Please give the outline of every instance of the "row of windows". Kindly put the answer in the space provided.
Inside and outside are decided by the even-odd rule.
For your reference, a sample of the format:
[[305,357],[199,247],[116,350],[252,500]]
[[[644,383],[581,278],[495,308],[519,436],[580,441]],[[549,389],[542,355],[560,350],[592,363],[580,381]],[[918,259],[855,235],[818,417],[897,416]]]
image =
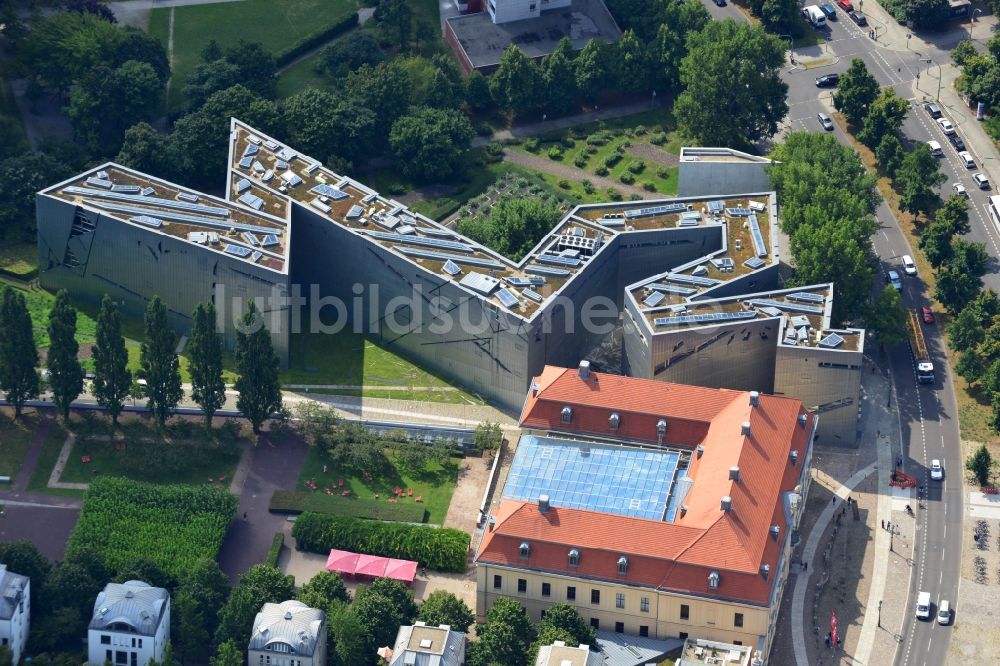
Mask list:
[[[141,649],[143,647],[142,638],[131,637],[131,647],[136,648],[136,647]],[[103,633],[100,637],[101,644],[107,645],[111,644],[111,636]]]
[[[113,663],[117,666],[137,666],[137,652],[115,651]],[[106,662],[112,663],[112,652],[109,648],[106,652]]]
[[[302,666],[302,659],[285,659],[276,657],[274,662],[275,666]],[[270,666],[272,662],[270,655],[259,655],[259,666]]]

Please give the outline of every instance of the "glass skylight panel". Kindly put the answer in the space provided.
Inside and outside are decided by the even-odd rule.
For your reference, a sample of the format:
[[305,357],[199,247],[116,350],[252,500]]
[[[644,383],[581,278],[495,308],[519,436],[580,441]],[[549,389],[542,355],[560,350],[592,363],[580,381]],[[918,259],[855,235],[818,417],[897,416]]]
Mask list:
[[749,319],[756,317],[756,311],[719,312],[693,315],[686,315],[656,318],[654,321],[654,326],[669,326],[693,324],[702,324],[714,322],[719,322]]
[[198,195],[191,193],[183,192],[177,193],[177,198],[183,201],[194,203],[196,203],[201,199]]
[[184,193],[178,194],[178,198],[185,201],[181,201],[112,192],[72,186],[63,191],[69,194],[76,194],[115,201],[132,202],[145,206],[160,206],[166,208],[179,209],[196,213],[221,217],[227,217],[231,214],[228,208],[200,205],[188,202],[197,201],[197,199],[184,199]]
[[273,151],[277,150],[279,148],[279,144],[272,140],[266,140],[263,145],[270,150]]
[[496,261],[471,255],[458,255],[430,250],[421,248],[413,248],[394,245],[391,247],[396,251],[408,256],[428,259],[440,261],[446,261],[450,260],[456,263],[475,266],[497,270],[505,270],[504,266]]
[[624,219],[618,218],[602,218],[596,221],[603,226],[611,228],[624,227],[625,223]]
[[248,179],[244,178],[237,182],[236,187],[237,194],[241,194],[246,191],[250,189],[252,185]]
[[276,234],[266,234],[261,240],[260,245],[263,247],[270,247],[279,245],[280,243]]
[[150,196],[155,194],[155,189],[152,187],[146,187],[141,190],[140,194],[143,196]]
[[755,270],[764,266],[767,263],[761,259],[757,257],[753,257],[743,262],[744,265],[752,270]]
[[320,168],[320,163],[314,162],[308,166],[304,169],[305,173],[310,174],[310,175]]
[[687,205],[682,203],[672,203],[663,205],[630,210],[625,211],[624,215],[626,219],[633,219],[645,217],[678,213],[687,210]]
[[254,161],[252,157],[248,156],[240,159],[239,164],[238,162],[240,168],[247,169],[251,168]]
[[331,213],[331,208],[318,199],[314,199],[308,203],[310,206],[324,213]]
[[377,197],[377,195],[373,193],[374,194],[369,194],[362,198],[362,203],[367,204],[365,205],[372,203]]
[[154,217],[146,215],[138,215],[140,216],[131,217],[130,221],[152,227],[157,228],[162,226],[163,221]]
[[460,280],[459,284],[483,295],[489,296],[498,285],[499,281],[495,278],[480,273],[470,272]]
[[256,210],[260,210],[264,205],[264,201],[259,197],[248,192],[241,195],[238,199],[238,201]]
[[768,253],[760,227],[756,215],[751,214],[749,217],[751,235],[757,257],[765,257]]
[[288,163],[280,159],[276,161],[276,163],[275,168],[279,170],[286,170],[288,167]]
[[246,137],[248,142],[255,145],[255,146],[259,146],[261,142],[261,139],[257,137],[252,135],[249,135]]
[[665,299],[665,294],[659,291],[655,291],[642,301],[643,305],[650,308],[656,307],[658,305]]
[[114,184],[109,180],[101,178],[88,177],[85,182],[88,185],[107,189],[111,189]]
[[244,258],[248,256],[252,253],[252,250],[243,246],[231,244],[227,244],[224,250],[225,253]]
[[274,172],[269,169],[261,176],[261,180],[265,183],[270,182],[274,177]]
[[567,277],[571,275],[570,271],[553,267],[534,265],[529,265],[524,268],[525,272],[560,278]]
[[696,276],[678,273],[672,273],[664,276],[662,279],[670,282],[675,282],[683,284],[691,284],[704,287],[714,286],[720,282],[715,279]]
[[832,333],[819,341],[819,346],[826,348],[836,348],[845,342],[843,337],[836,333]]
[[746,217],[750,216],[753,212],[750,208],[736,207],[732,207],[730,208],[725,208],[725,213],[730,216],[735,217]]
[[446,260],[441,270],[448,275],[452,276],[456,276],[462,273],[462,271],[459,266],[449,259],[450,260]]
[[439,229],[431,227],[418,227],[417,229],[419,233],[434,236],[446,238],[454,238],[455,234],[446,230]]
[[405,224],[396,228],[395,232],[402,235],[411,235],[415,233],[414,227]]
[[538,286],[544,285],[545,281],[544,277],[528,277],[513,276],[504,278],[508,284],[515,287]]
[[242,232],[242,236],[244,240],[254,246],[259,246],[260,242],[258,238],[251,232]]
[[803,302],[820,304],[824,303],[825,299],[823,295],[809,292],[797,292],[786,295],[786,298]]
[[683,296],[688,296],[697,293],[698,290],[693,288],[674,285],[670,285],[659,283],[654,283],[646,286],[652,290],[675,294]]
[[537,303],[541,303],[543,301],[543,297],[535,291],[529,288],[526,288],[521,291],[522,295],[531,300]]
[[251,144],[247,145],[244,151],[243,155],[244,157],[256,155],[259,151],[259,147],[255,145]]
[[822,315],[824,312],[824,308],[795,303],[784,301],[778,301],[770,299],[752,299],[747,301],[748,304],[754,307],[768,306],[777,308],[783,311],[800,312],[810,314]]
[[353,219],[360,218],[364,212],[364,208],[359,205],[352,205],[346,215],[346,219]]
[[707,202],[707,207],[710,212],[715,214],[719,213],[723,211],[725,207],[725,202],[721,200],[715,200]]
[[325,183],[320,183],[309,190],[311,192],[337,200],[347,198],[350,196],[341,190]]
[[420,245],[428,247],[450,250],[454,250],[466,252],[473,252],[473,248],[459,242],[443,240],[418,236],[410,236],[394,233],[375,231],[366,231],[368,235],[381,240],[400,243]]
[[519,300],[508,288],[503,287],[498,289],[496,293],[497,297],[504,306],[508,308],[512,308],[519,304]]
[[137,195],[141,193],[142,188],[138,185],[129,185],[123,184],[121,185],[113,185],[110,191],[115,192],[129,194],[133,194]]
[[259,261],[263,256],[263,253],[259,251],[254,251],[251,256],[251,261],[255,263]]
[[274,233],[274,228],[240,223],[227,220],[220,220],[174,212],[169,210],[163,210],[151,211],[147,208],[129,205],[122,205],[100,202],[93,202],[93,205],[106,210],[133,215],[144,215],[155,211],[155,215],[165,220],[225,230],[251,231],[261,233]]
[[579,258],[548,254],[540,254],[536,256],[536,260],[546,263],[550,263],[555,264],[574,267],[578,267],[582,262]]

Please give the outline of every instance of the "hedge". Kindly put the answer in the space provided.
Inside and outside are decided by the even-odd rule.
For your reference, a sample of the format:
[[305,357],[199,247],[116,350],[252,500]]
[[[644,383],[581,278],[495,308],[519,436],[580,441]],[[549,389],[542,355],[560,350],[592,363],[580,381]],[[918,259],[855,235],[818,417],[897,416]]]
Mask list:
[[275,513],[299,514],[307,511],[311,512],[349,517],[399,522],[423,523],[426,513],[424,506],[416,503],[391,503],[369,499],[342,497],[310,492],[275,491],[272,495],[268,510]]
[[438,528],[400,523],[391,523],[309,513],[303,513],[295,522],[292,533],[296,540],[296,549],[326,555],[332,549],[337,549],[394,558],[413,560],[428,568],[441,571],[463,573],[467,567],[467,556],[471,538],[469,534],[452,528]]
[[284,545],[284,534],[281,532],[276,532],[274,536],[265,561],[265,564],[275,567],[278,567],[278,561]]
[[358,13],[351,13],[329,26],[305,37],[297,43],[281,51],[275,55],[276,67],[281,68],[307,52],[342,34],[358,25]]
[[115,477],[98,477],[92,481],[85,496],[79,519],[66,547],[68,556],[81,548],[91,548],[102,556],[112,570],[117,573],[142,557],[151,560],[169,574],[180,579],[201,559],[215,558],[237,509],[237,498],[226,491],[209,486],[173,485],[156,485]]

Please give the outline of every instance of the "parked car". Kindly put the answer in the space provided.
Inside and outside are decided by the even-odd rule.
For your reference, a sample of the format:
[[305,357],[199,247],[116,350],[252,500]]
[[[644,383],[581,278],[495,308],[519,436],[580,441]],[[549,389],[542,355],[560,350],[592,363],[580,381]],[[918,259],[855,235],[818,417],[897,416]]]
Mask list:
[[835,8],[832,4],[826,3],[819,5],[820,9],[826,16],[828,20],[835,21],[837,20],[837,16]]
[[902,290],[901,278],[897,271],[893,270],[889,270],[887,274],[887,282],[894,288],[898,291]]
[[939,459],[935,459],[931,461],[930,472],[930,476],[932,480],[943,480],[943,468],[941,463]]
[[854,8],[850,0],[835,0],[837,4],[846,12],[852,12]]
[[940,143],[934,140],[926,142],[929,148],[932,155],[939,157],[943,156],[943,152]]
[[726,0],[713,0],[715,4],[719,7],[723,7],[727,5]]
[[818,113],[817,116],[819,122],[824,129],[828,131],[832,131],[834,129],[834,125],[830,117],[824,113]]
[[901,261],[903,268],[905,274],[911,276],[917,275],[917,269],[913,260],[910,255],[902,255]]
[[981,190],[986,190],[990,189],[990,184],[987,176],[980,172],[976,172],[971,176]]
[[941,600],[939,604],[937,618],[938,624],[944,626],[948,625],[951,620],[951,606],[949,600]]
[[966,151],[961,151],[957,154],[967,168],[971,169],[976,167],[975,161],[973,159],[970,153]]
[[962,138],[957,133],[948,136],[949,140],[957,151],[965,151],[966,147]]
[[832,87],[836,87],[839,83],[839,74],[828,74],[816,78],[816,86],[821,88]]
[[945,134],[948,135],[954,134],[955,130],[953,124],[946,118],[942,117],[937,119],[937,123]]
[[953,184],[953,188],[956,194],[966,198],[970,198],[966,188],[960,183],[957,182]]
[[856,11],[849,11],[848,14],[853,21],[859,26],[864,27],[868,25],[865,15],[860,12]]
[[924,105],[925,109],[932,118],[936,119],[941,117],[942,113],[940,109],[934,102],[929,102]]
[[921,309],[921,313],[922,319],[925,324],[933,324],[935,321],[932,309],[928,306],[923,306]]

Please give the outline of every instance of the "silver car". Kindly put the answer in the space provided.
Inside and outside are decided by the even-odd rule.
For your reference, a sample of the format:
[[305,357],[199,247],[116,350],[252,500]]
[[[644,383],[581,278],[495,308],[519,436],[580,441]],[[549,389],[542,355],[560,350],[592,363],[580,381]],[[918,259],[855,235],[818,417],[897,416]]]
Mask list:
[[832,131],[834,129],[834,125],[832,120],[829,116],[824,113],[818,113],[817,116],[819,122],[824,129],[828,131]]

